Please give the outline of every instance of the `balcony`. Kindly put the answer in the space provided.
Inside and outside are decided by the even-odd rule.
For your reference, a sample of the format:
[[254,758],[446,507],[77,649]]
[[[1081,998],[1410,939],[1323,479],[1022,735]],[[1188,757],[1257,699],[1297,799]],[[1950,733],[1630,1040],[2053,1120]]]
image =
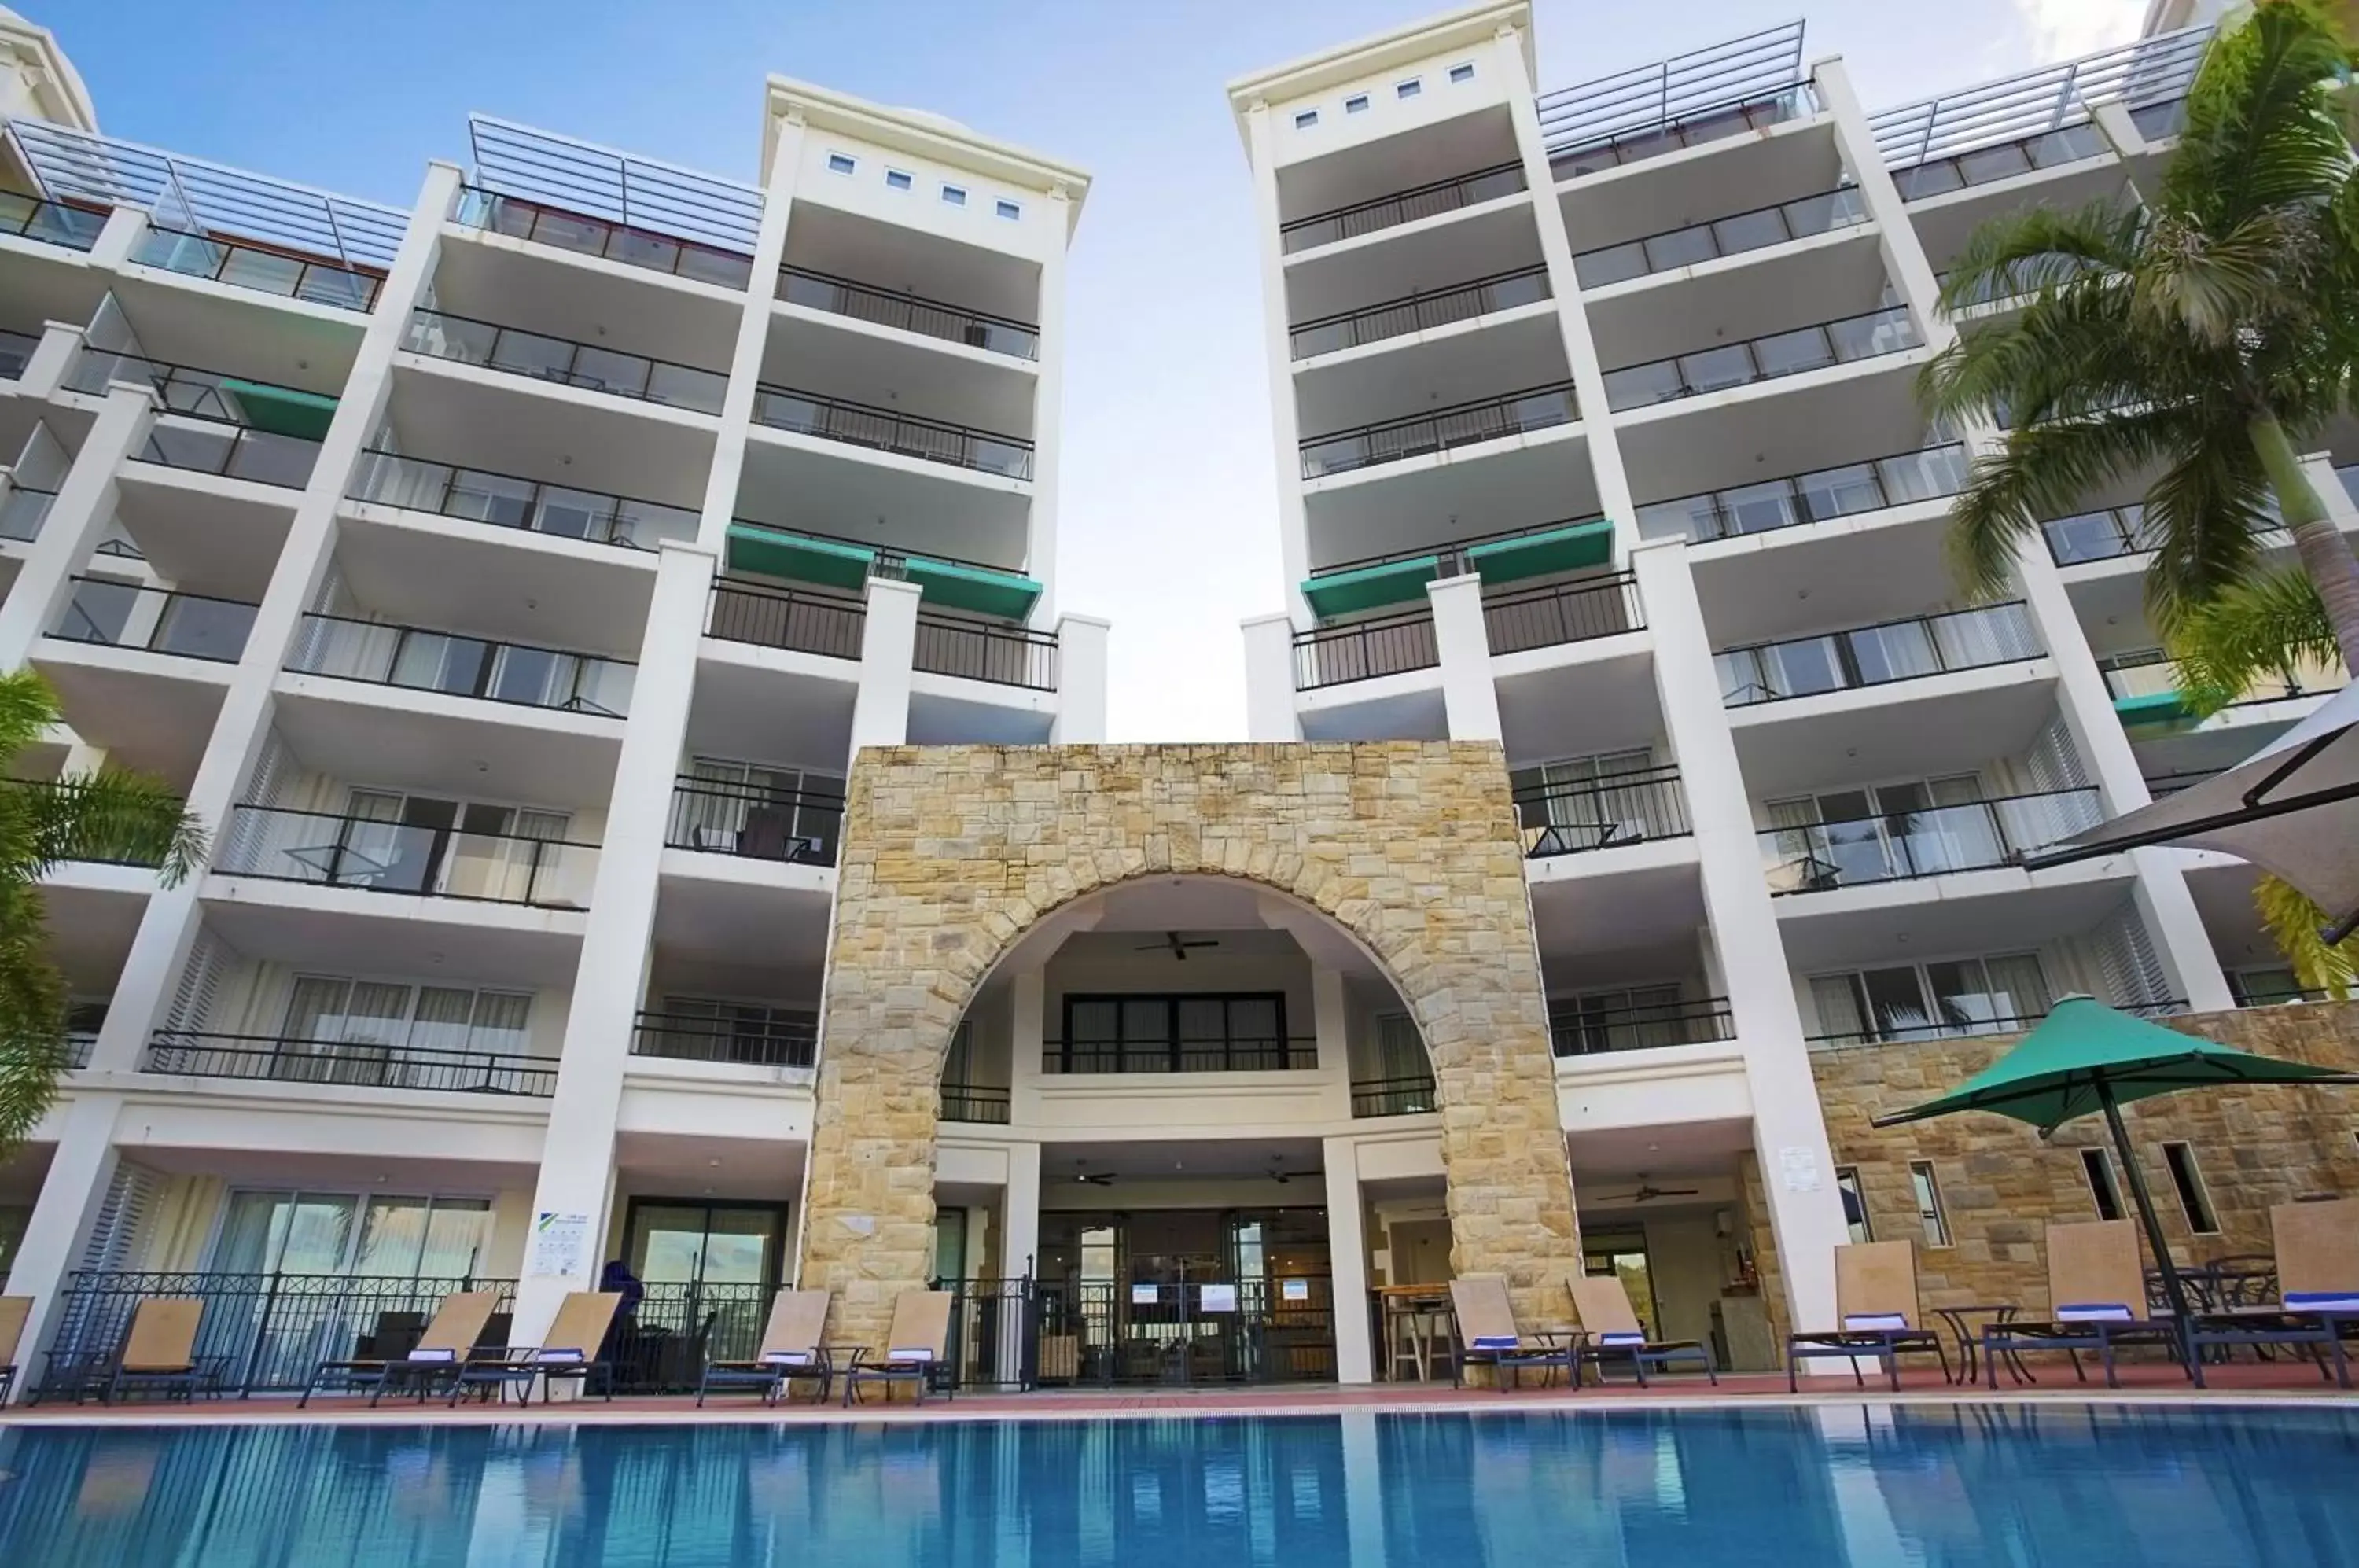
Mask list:
[[1922,345],[1906,308],[1890,308],[1607,372],[1604,380],[1609,408],[1622,412],[1899,353]]
[[1311,480],[1511,436],[1529,433],[1577,421],[1579,414],[1573,386],[1567,382],[1308,439],[1300,446],[1301,475]]
[[956,1124],[1004,1126],[1009,1124],[1011,1110],[1009,1090],[997,1087],[945,1083],[940,1086],[940,1121]]
[[1733,1011],[1725,996],[1696,1000],[1632,1005],[1567,1004],[1552,1009],[1551,1043],[1553,1053],[1559,1059],[1625,1051],[1682,1046],[1732,1040],[1734,1036]]
[[1963,444],[1950,444],[1642,506],[1636,510],[1641,538],[1685,537],[1695,542],[1772,531],[1952,495],[1962,488],[1970,474],[1970,460]]
[[860,600],[717,579],[711,592],[707,635],[722,640],[857,661],[862,656],[865,627],[865,604]]
[[1311,1038],[1266,1039],[1235,1037],[1203,1040],[1160,1039],[1083,1041],[1045,1040],[1040,1071],[1049,1075],[1088,1073],[1133,1074],[1312,1071],[1318,1066],[1317,1041]]
[[1390,195],[1303,217],[1280,225],[1281,249],[1288,256],[1447,213],[1520,192],[1527,189],[1521,162],[1508,162],[1395,192]]
[[[2179,724],[2192,717],[2189,702],[2178,685],[2175,666],[2164,649],[2150,648],[2102,657],[2097,662],[2114,699],[2113,705],[2125,726]],[[2230,709],[2318,696],[2347,686],[2350,676],[2335,665],[2315,665],[2286,669],[2256,680],[2227,705]]]
[[1434,668],[1440,662],[1430,609],[1295,632],[1292,640],[1296,691],[1303,691]]
[[371,451],[364,452],[348,498],[521,531],[644,550],[655,550],[665,539],[693,540],[699,528],[699,514],[692,509],[552,485],[517,477]]
[[1039,333],[1037,325],[896,291],[879,289],[805,268],[784,266],[776,296],[784,302],[1026,361],[1038,359]]
[[1059,645],[1057,636],[1019,626],[995,626],[921,612],[918,615],[913,658],[914,670],[1038,691],[1057,690]]
[[299,440],[315,446],[323,440],[338,404],[337,397],[168,362],[84,347],[63,384],[70,389],[102,397],[117,381],[151,387],[166,411]]
[[309,258],[280,250],[216,239],[204,234],[151,225],[135,248],[130,260],[141,265],[319,305],[364,314],[374,308],[385,274]]
[[353,1087],[544,1098],[554,1095],[558,1063],[552,1059],[502,1053],[387,1044],[358,1040],[321,1040],[164,1030],[150,1038],[140,1069],[147,1073]]
[[2109,154],[2114,149],[2093,123],[2082,123],[1892,170],[1893,178],[1902,200],[1907,202]]
[[666,837],[669,847],[787,864],[829,866],[835,865],[845,800],[841,793],[728,785],[684,774],[676,779]]
[[1501,583],[1601,565],[1612,556],[1612,521],[1602,517],[1552,521],[1340,562],[1314,569],[1300,586],[1307,604],[1322,617],[1422,599],[1427,583],[1439,578],[1472,572],[1489,583]]
[[1560,583],[1484,598],[1484,610],[1489,649],[1493,657],[1612,637],[1644,626],[1635,576],[1625,572],[1604,577]]
[[1432,292],[1414,295],[1319,318],[1290,328],[1290,353],[1296,362],[1442,327],[1548,299],[1550,292],[1545,266],[1517,269]]
[[414,311],[402,344],[406,349],[440,359],[706,415],[720,414],[728,381],[724,374],[423,309]]
[[241,804],[233,810],[215,869],[226,875],[378,892],[568,909],[586,908],[600,846],[500,832],[483,832]]
[[12,484],[0,500],[0,539],[26,542],[36,539],[56,498],[55,491],[31,488]]
[[1997,798],[1762,832],[1758,836],[1772,896],[1829,891],[1839,887],[2017,866],[2024,856],[2102,822],[2104,811],[2097,790],[2085,788]]
[[1815,112],[1817,104],[1801,63],[1803,25],[1795,22],[1585,83],[1538,95],[1539,127],[1557,180],[1571,179],[1763,129]]
[[1430,1074],[1372,1080],[1355,1080],[1351,1083],[1352,1113],[1354,1119],[1436,1113],[1440,1110],[1437,1085]]
[[1736,708],[2040,658],[2044,652],[2022,602],[2010,602],[1985,607],[1904,619],[1851,630],[1726,650],[1717,655],[1725,706]]
[[84,253],[93,248],[106,221],[106,212],[31,198],[13,191],[0,191],[0,235],[18,236]]
[[675,1014],[643,1009],[636,1017],[631,1054],[636,1057],[808,1069],[816,1065],[817,1025],[778,1016],[773,1009],[760,1009],[760,1017],[742,1018],[705,1014]]
[[13,381],[21,379],[41,340],[38,335],[10,331],[0,331],[0,380]]
[[745,289],[752,275],[752,256],[470,186],[462,187],[453,222],[464,226],[581,255],[733,289]]
[[1845,187],[1578,254],[1573,258],[1576,276],[1583,289],[1592,289],[1858,226],[1869,219],[1864,201],[1855,185]]
[[980,614],[1020,620],[1028,615],[1043,591],[1040,583],[1018,572],[938,553],[921,554],[845,538],[739,518],[732,521],[727,537],[729,569],[852,591],[861,590],[872,575],[918,583],[927,601]]
[[52,637],[71,642],[136,649],[215,662],[234,663],[241,658],[258,606],[255,604],[183,593],[110,578],[83,576],[73,579],[74,592]]
[[[1938,997],[1939,1017],[1929,1015],[1920,996],[1899,1006],[1877,1005],[1877,1018],[1861,1029],[1807,1036],[1806,1044],[1815,1050],[2027,1033],[2047,1017],[2047,1009],[2018,1014],[1999,1014],[1990,1010],[1991,996],[1985,992]],[[2188,1012],[2190,1004],[2182,997],[2146,1003],[2106,1002],[2116,1010],[2138,1018],[2157,1019]]]
[[848,401],[777,387],[763,386],[757,390],[753,417],[759,424],[795,434],[877,450],[1020,481],[1032,479],[1034,449],[1030,442]]
[[173,422],[154,425],[137,460],[179,470],[299,490],[308,485],[321,450],[319,441],[245,426],[212,422]]
[[2046,521],[2040,525],[2053,560],[2060,567],[2120,558],[2147,551],[2155,547],[2146,531],[2142,505],[2131,504]]
[[1688,835],[1692,832],[1678,768],[1665,767],[1515,790],[1514,800],[1527,858],[1537,860]]
[[311,613],[304,616],[288,671],[609,718],[626,716],[636,667],[625,661],[398,625]]

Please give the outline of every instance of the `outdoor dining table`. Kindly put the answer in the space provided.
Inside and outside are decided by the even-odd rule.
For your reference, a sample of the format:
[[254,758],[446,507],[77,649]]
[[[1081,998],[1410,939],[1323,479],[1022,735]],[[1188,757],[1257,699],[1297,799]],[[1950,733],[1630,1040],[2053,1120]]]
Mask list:
[[[1456,1351],[1453,1309],[1447,1283],[1386,1285],[1373,1290],[1380,1308],[1379,1344],[1384,1346],[1386,1379],[1390,1381],[1397,1364],[1397,1346],[1405,1337],[1419,1381],[1431,1381],[1437,1338],[1442,1340],[1441,1353],[1449,1356],[1455,1366]],[[1440,1334],[1436,1334],[1435,1319],[1440,1320]]]
[[[1932,1309],[1948,1325],[1957,1342],[1959,1356],[1954,1382],[1968,1387],[1978,1381],[1977,1360],[1981,1335],[1972,1328],[1968,1319],[1987,1315],[1991,1321],[1985,1327],[2000,1326],[2014,1321],[2020,1308],[2015,1302],[1963,1304]],[[2010,1373],[2019,1382],[2033,1382],[2037,1380],[2013,1351],[2005,1354]]]

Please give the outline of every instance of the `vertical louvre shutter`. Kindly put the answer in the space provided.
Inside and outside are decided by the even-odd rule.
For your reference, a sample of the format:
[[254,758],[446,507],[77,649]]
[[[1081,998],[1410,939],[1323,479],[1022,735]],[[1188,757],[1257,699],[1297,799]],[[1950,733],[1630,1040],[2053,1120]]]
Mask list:
[[2134,904],[2126,902],[2092,933],[2099,963],[2114,1005],[2122,1007],[2154,1006],[2172,1000],[2168,976]]
[[2026,757],[2026,764],[2035,792],[2050,792],[2088,788],[2089,780],[2064,722],[2060,717],[2051,721],[2037,739]]
[[220,943],[209,934],[201,932],[192,945],[166,1018],[166,1029],[175,1033],[203,1032],[216,999],[227,959]]

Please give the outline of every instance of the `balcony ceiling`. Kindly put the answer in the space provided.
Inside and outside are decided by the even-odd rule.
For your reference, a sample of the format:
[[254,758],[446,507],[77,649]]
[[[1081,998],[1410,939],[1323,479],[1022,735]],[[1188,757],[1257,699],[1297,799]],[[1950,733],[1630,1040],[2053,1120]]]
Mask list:
[[[116,275],[113,290],[147,357],[332,395],[342,390],[370,316],[304,304],[277,294],[158,272],[125,273]],[[70,319],[86,322],[88,312]]]
[[814,680],[717,659],[705,659],[700,664],[685,743],[690,753],[808,768],[841,778],[849,752],[853,712],[860,667],[852,660],[822,660],[841,680]]
[[2125,861],[2099,861],[2028,877],[2019,872],[1971,873],[1884,885],[1890,896],[1838,912],[1810,911],[1810,896],[1776,899],[1788,961],[1799,974],[1851,966],[1930,961],[1962,955],[2021,951],[2088,931],[2131,894]]
[[[1658,948],[1692,936],[1707,919],[1698,866],[1691,861],[1607,875],[1571,875],[1531,885],[1532,909],[1543,964],[1584,963],[1601,948],[1610,952]],[[1561,857],[1565,861],[1591,859],[1584,855]]]
[[638,658],[654,583],[654,554],[614,546],[570,541],[454,519],[437,528],[347,517],[339,525],[335,560],[355,601],[386,620],[635,661]]
[[1543,306],[1541,311],[1481,327],[1455,326],[1420,336],[1408,335],[1372,345],[1331,366],[1299,372],[1294,378],[1299,429],[1306,440],[1380,420],[1415,416],[1429,410],[1564,382],[1571,378],[1555,311]]
[[231,667],[133,650],[94,648],[46,637],[35,643],[33,661],[59,694],[67,724],[88,744],[103,748],[117,765],[157,774],[184,791],[191,783],[217,720]]
[[2027,680],[2021,663],[1892,682],[1883,686],[1729,710],[1747,793],[1761,800],[1864,779],[1917,777],[1977,768],[1994,757],[2021,755],[2057,713],[2052,669],[2043,660],[2031,668],[2042,673]]
[[1843,172],[1831,119],[1822,115],[1808,121],[1788,121],[1764,133],[1725,138],[1688,150],[1579,178],[1561,195],[1571,249],[1577,253],[1827,191],[1838,185]]
[[1511,441],[1375,466],[1339,478],[1350,480],[1304,496],[1310,567],[1324,565],[1547,522],[1597,516],[1600,508],[1584,437],[1579,430],[1559,425]]
[[[889,223],[829,203],[825,180],[808,181],[798,191],[784,256],[785,264],[875,288],[914,295],[962,309],[982,311],[1029,323],[1039,320],[1039,264],[1025,257],[959,241],[910,225]],[[920,190],[910,197],[936,200],[934,192]]]
[[1910,387],[1921,350],[1701,397],[1621,416],[1617,433],[1634,495],[1641,503],[1736,486],[1911,450],[1924,444],[1925,428]]
[[[1509,107],[1495,101],[1472,112],[1408,127],[1401,133],[1359,143],[1321,156],[1281,164],[1277,171],[1281,222],[1291,222],[1516,160],[1518,156]],[[1282,158],[1292,132],[1290,121],[1273,110],[1271,119]],[[1321,116],[1350,125],[1338,98],[1321,106]],[[1372,97],[1390,89],[1369,89]]]
[[1615,293],[1591,304],[1589,317],[1601,365],[1610,370],[1876,310],[1886,280],[1883,260],[1874,234],[1854,228],[1780,248],[1711,262],[1702,276],[1684,277],[1675,271],[1614,286]]
[[1884,527],[1845,528],[1845,520],[1756,535],[1704,560],[1690,554],[1697,591],[1711,639],[1715,648],[1774,640],[1830,626],[1864,626],[1945,608],[1960,598],[1946,558],[1947,503],[1934,503],[1886,514],[1915,520]]
[[1584,660],[1502,678],[1496,687],[1504,741],[1511,767],[1637,747],[1658,742],[1664,731],[1651,655],[1641,653],[1625,658]]
[[723,297],[646,268],[607,262],[525,242],[479,237],[475,230],[446,229],[434,276],[433,308],[479,321],[725,372],[733,355],[742,310],[737,295]]
[[[212,891],[224,887],[217,873],[209,880],[203,904],[206,926],[236,952],[261,962],[348,974],[359,954],[366,954],[364,972],[414,976],[425,982],[561,990],[571,987],[580,961],[582,912],[557,913],[460,900],[310,887],[299,884],[244,884],[288,890],[285,903],[271,895],[230,899]],[[540,929],[569,924],[571,930]]]
[[781,310],[774,311],[764,352],[762,378],[765,382],[1025,441],[1034,437],[1035,362],[994,354],[960,353],[951,344],[919,335],[864,327],[820,310],[806,314]]
[[429,359],[397,357],[387,416],[397,450],[405,455],[693,509],[701,507],[714,442],[714,432],[635,400],[551,387],[521,376],[457,366]]
[[736,515],[754,520],[802,528],[918,553],[941,554],[1019,572],[1028,564],[1030,496],[1013,481],[923,459],[897,458],[852,444],[810,438],[801,441],[756,426],[747,441]]
[[259,603],[283,549],[299,491],[254,486],[268,494],[271,505],[259,504],[247,486],[152,464],[126,464],[118,482],[117,516],[158,577],[183,591]]
[[620,746],[619,728],[520,705],[311,677],[310,691],[281,691],[277,700],[274,724],[305,765],[335,778],[382,787],[583,811],[603,811],[608,801]]
[[105,294],[110,276],[89,267],[84,255],[56,246],[13,241],[0,245],[0,299],[7,303],[0,327],[38,336],[45,322],[53,320],[77,324],[86,323]]
[[1440,290],[1479,278],[1538,265],[1543,261],[1533,208],[1526,193],[1519,192],[1464,215],[1369,234],[1327,255],[1288,262],[1284,271],[1288,321],[1299,322],[1409,295]]

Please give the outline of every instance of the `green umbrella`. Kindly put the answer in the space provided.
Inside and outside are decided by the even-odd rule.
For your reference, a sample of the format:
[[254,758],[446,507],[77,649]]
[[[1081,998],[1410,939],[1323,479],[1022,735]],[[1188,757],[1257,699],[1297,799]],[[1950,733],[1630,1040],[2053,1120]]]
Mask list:
[[1877,1128],[1972,1110],[2000,1113],[2049,1132],[2066,1121],[2101,1111],[2104,1116],[2174,1313],[2182,1325],[2190,1321],[2185,1294],[2119,1113],[2122,1104],[2183,1089],[2244,1083],[2359,1083],[2359,1075],[2249,1052],[2168,1029],[2116,1011],[2087,996],[2067,996],[2008,1053],[1951,1093],[1919,1105],[1874,1119]]

